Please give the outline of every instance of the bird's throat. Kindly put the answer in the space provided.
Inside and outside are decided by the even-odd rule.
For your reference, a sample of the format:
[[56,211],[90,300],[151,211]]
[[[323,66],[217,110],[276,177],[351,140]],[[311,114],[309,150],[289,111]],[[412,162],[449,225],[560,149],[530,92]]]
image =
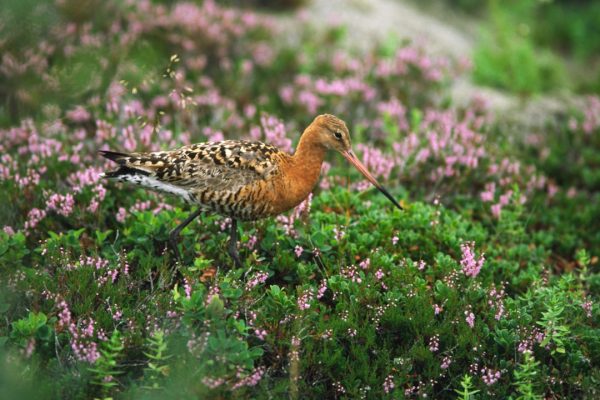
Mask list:
[[286,207],[293,208],[301,202],[310,194],[317,183],[320,175],[321,169],[327,150],[323,145],[317,142],[311,132],[304,132],[294,154],[291,158],[285,173],[287,177],[288,186],[285,195],[285,199]]

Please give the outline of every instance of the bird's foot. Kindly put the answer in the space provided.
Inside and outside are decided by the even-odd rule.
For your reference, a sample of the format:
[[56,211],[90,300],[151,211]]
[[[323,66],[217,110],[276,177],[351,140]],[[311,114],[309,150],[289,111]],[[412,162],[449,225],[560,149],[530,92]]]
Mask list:
[[228,249],[228,253],[233,260],[236,267],[238,268],[242,268],[243,266],[236,247],[236,243],[232,242],[230,242]]
[[169,240],[168,239],[169,246],[173,252],[177,261],[181,263],[182,261],[182,257],[180,252],[178,248],[178,244],[177,242],[178,236],[176,235],[170,235]]

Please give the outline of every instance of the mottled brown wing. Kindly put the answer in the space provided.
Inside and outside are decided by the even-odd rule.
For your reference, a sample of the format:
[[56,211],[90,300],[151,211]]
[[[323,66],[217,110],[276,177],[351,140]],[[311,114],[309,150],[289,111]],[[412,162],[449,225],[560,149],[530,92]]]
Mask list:
[[[258,180],[268,179],[279,173],[276,156],[283,153],[273,146],[258,142],[238,141],[223,141],[221,142],[210,142],[191,145],[169,152],[148,153],[149,162],[153,175],[160,181],[186,189],[193,189],[199,191],[208,190],[217,192],[228,191],[235,191]],[[142,168],[145,160],[140,158],[138,166]]]

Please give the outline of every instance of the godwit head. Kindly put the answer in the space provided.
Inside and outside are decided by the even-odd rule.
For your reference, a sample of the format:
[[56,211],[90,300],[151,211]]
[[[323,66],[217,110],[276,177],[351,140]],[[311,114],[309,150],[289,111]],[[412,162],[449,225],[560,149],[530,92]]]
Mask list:
[[338,152],[347,160],[371,183],[391,201],[397,207],[402,210],[402,206],[398,203],[385,187],[380,184],[372,175],[363,164],[356,156],[352,150],[349,131],[344,121],[333,115],[329,114],[324,114],[316,117],[311,125],[315,128],[311,130],[313,134],[317,136],[314,142],[318,143],[328,149],[334,150]]

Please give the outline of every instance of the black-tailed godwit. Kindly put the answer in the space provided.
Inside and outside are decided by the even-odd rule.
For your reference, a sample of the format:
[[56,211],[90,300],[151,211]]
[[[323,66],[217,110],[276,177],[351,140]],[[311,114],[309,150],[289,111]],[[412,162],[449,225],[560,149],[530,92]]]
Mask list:
[[332,115],[325,114],[317,117],[303,132],[295,152],[291,155],[269,144],[239,140],[199,143],[168,151],[129,154],[109,151],[100,151],[101,155],[119,164],[119,168],[104,174],[106,178],[132,183],[154,190],[173,194],[198,207],[194,212],[171,232],[169,241],[179,259],[181,259],[177,245],[177,237],[184,228],[203,212],[217,213],[231,218],[230,238],[228,252],[239,268],[241,263],[237,250],[237,220],[255,220],[279,214],[291,209],[303,201],[315,187],[319,177],[322,163],[328,150],[336,150],[353,165],[398,208],[403,208],[390,194],[368,171],[352,152],[349,132],[344,121]]

